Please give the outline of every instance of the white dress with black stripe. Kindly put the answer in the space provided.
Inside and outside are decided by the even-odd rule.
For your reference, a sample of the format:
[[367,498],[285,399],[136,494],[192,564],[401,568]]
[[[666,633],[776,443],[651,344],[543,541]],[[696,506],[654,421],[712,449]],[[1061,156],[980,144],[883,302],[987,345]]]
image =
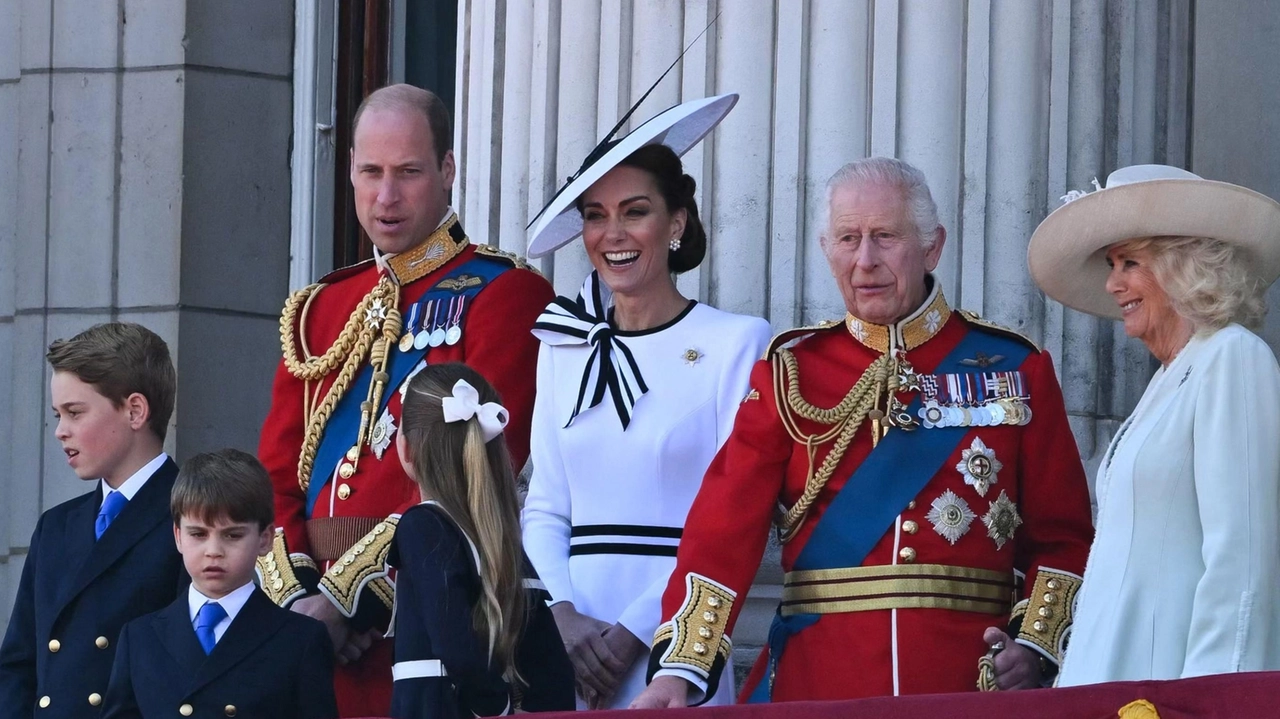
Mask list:
[[[566,427],[578,401],[592,345],[541,345],[531,449],[533,473],[522,517],[525,550],[555,603],[570,600],[578,611],[607,623],[620,623],[648,645],[661,621],[661,595],[674,568],[676,549],[685,518],[708,466],[729,435],[738,406],[749,390],[749,372],[769,341],[769,325],[760,318],[731,314],[694,302],[669,324],[642,332],[615,331],[614,338],[629,350],[648,390],[636,400],[626,430],[608,395],[595,407],[585,409]],[[646,653],[632,666],[610,707],[623,709],[645,688]],[[720,692],[716,699],[732,702],[733,692]],[[723,680],[732,682],[731,666]]]

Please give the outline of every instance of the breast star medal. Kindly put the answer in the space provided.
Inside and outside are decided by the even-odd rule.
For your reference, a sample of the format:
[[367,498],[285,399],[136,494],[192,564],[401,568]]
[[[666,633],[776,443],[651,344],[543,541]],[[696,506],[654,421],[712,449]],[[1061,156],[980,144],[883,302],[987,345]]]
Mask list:
[[1003,467],[1002,463],[996,458],[995,452],[984,444],[980,438],[975,437],[970,447],[962,451],[962,459],[955,467],[962,475],[966,484],[973,486],[980,496],[985,496],[990,487],[998,482],[997,474]]
[[926,514],[926,518],[930,521],[935,531],[948,541],[951,545],[955,545],[959,538],[968,532],[971,524],[976,517],[966,502],[951,490],[947,490],[932,502],[930,511]]
[[998,551],[1006,542],[1012,539],[1016,530],[1022,523],[1015,504],[1007,496],[1006,492],[1002,490],[998,498],[991,505],[989,510],[982,518],[983,523],[988,529],[988,535],[995,543]]
[[682,356],[685,362],[690,366],[694,366],[703,354],[693,347],[685,350]]
[[391,443],[397,428],[395,423],[389,412],[385,410],[371,431],[371,445],[376,457],[380,460]]

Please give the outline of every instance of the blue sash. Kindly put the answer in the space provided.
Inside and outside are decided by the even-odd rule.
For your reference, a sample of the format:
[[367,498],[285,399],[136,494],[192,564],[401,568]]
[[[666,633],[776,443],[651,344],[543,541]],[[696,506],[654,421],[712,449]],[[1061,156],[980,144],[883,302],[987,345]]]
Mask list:
[[[822,515],[793,566],[793,570],[831,569],[860,566],[868,554],[894,523],[904,507],[920,493],[973,427],[919,428],[912,431],[896,430],[885,436],[855,471]],[[1013,339],[971,327],[963,339],[939,364],[932,374],[964,373],[971,370],[960,362],[981,352],[990,357],[1003,354],[1002,365],[1019,368],[1031,350],[1026,345]],[[779,609],[769,633],[768,650],[771,676],[790,636],[817,621],[819,614],[804,614],[782,617]],[[749,704],[771,701],[771,682],[768,676],[757,685],[748,700]],[[906,410],[915,418],[922,404],[922,397],[918,394]]]
[[[327,423],[316,453],[307,494],[306,515],[310,518],[317,500],[332,478],[338,464],[354,443],[361,419],[361,405],[367,396],[373,372],[372,364],[366,363],[338,403]],[[446,276],[436,280],[436,285],[425,293],[418,302],[462,296],[466,297],[463,314],[470,309],[470,301],[496,277],[510,268],[510,264],[475,254],[471,259],[456,268]],[[389,380],[379,406],[373,416],[375,422],[390,401],[391,396],[430,350],[429,346],[421,350],[415,348],[403,353],[395,347],[390,348],[386,370]],[[481,278],[481,283],[459,289],[442,289],[439,285],[464,274]]]

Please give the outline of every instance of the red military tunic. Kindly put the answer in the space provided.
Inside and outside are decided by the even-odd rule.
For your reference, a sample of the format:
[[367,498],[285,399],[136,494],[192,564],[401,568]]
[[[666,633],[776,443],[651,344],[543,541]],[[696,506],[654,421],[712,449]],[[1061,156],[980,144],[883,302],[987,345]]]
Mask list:
[[[1056,664],[1070,627],[1070,607],[1093,535],[1088,490],[1050,357],[1033,347],[1020,366],[1001,366],[998,357],[972,357],[973,371],[1020,370],[1032,416],[1025,425],[972,426],[932,477],[920,473],[923,490],[883,515],[894,519],[864,559],[846,571],[794,572],[796,561],[834,498],[872,451],[871,421],[864,421],[793,537],[782,546],[782,566],[787,575],[783,603],[817,615],[816,622],[792,633],[774,667],[759,661],[742,694],[747,698],[758,681],[772,682],[772,700],[820,700],[975,690],[986,626],[1009,626],[1011,635]],[[792,387],[784,372],[776,385],[774,362],[768,357],[753,368],[751,390],[738,413],[732,434],[713,462],[688,516],[674,572],[663,599],[664,625],[656,635],[649,673],[679,675],[711,693],[742,601],[753,581],[775,513],[798,503],[810,474],[810,455],[785,429],[779,407]],[[1013,335],[950,310],[937,287],[919,310],[893,328],[850,320],[781,336],[780,341],[806,335],[789,350],[770,349],[772,357],[788,350],[794,358],[800,395],[815,408],[835,408],[863,374],[886,350],[890,335],[916,373],[929,374],[971,331]],[[996,469],[983,493],[956,467],[985,446],[986,466]],[[798,417],[796,427],[802,435],[821,434],[832,426]],[[833,445],[830,440],[816,448],[812,467],[818,468]],[[1013,592],[1015,572],[1026,577],[1016,607]],[[902,466],[890,481],[909,475],[913,467]],[[912,441],[933,430],[917,426]],[[897,395],[907,403],[916,392]]]
[[[336,467],[315,467],[313,481],[326,483],[308,515],[307,494],[299,477],[299,458],[309,414],[313,413],[340,373],[336,368],[317,381],[300,381],[282,361],[275,378],[272,405],[261,434],[259,456],[273,478],[277,532],[274,552],[258,561],[264,590],[282,606],[318,590],[330,598],[356,629],[387,626],[393,604],[394,576],[385,561],[399,514],[420,501],[417,485],[404,473],[393,439],[394,430],[385,425],[376,442],[363,444],[355,473],[348,477],[335,476]],[[465,304],[460,342],[429,348],[424,359],[431,363],[464,362],[481,373],[497,388],[511,417],[504,434],[517,470],[528,456],[538,343],[529,331],[538,315],[555,294],[548,282],[512,256],[470,242],[451,219],[418,247],[388,260],[389,271],[401,280],[398,307],[407,326],[412,305],[476,255],[509,265]],[[292,327],[298,359],[322,355],[333,346],[356,309],[386,273],[371,261],[331,273],[282,325]],[[391,641],[377,641],[360,661],[336,668],[335,683],[341,716],[380,716],[389,713],[391,689]],[[401,408],[398,387],[386,388],[386,413],[398,429]],[[464,291],[467,281],[444,284]],[[357,442],[354,429],[343,447]],[[360,369],[370,362],[366,353]],[[400,352],[394,343],[388,351]]]

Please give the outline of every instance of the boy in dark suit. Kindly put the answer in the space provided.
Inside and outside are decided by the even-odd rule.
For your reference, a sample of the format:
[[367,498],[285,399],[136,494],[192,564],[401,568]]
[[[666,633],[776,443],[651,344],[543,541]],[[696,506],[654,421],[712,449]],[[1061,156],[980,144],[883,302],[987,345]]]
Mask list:
[[186,462],[174,486],[170,503],[174,538],[192,580],[189,590],[164,609],[128,623],[120,634],[119,647],[107,694],[103,719],[124,719],[183,716],[223,716],[244,719],[330,719],[338,717],[333,688],[333,648],[326,629],[317,620],[277,607],[253,582],[257,559],[272,552],[274,520],[272,487],[265,469],[253,456],[232,448],[193,457]]
[[0,718],[96,716],[103,700],[121,627],[129,620],[169,604],[188,581],[169,534],[168,503],[177,468],[161,449],[174,403],[176,376],[167,346],[156,334],[137,324],[114,322],[95,326],[68,340],[53,341],[46,356],[53,369],[51,385],[56,434],[71,468],[82,479],[95,481],[97,486],[87,494],[47,510],[37,523],[23,570],[11,618],[0,648]]

